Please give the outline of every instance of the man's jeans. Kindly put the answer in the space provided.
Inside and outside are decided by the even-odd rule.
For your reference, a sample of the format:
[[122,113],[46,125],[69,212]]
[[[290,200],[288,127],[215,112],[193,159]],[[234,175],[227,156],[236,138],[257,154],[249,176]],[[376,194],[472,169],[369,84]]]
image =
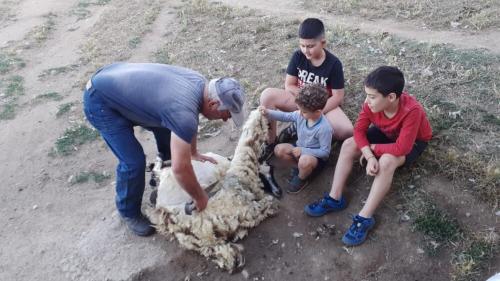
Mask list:
[[[134,217],[140,214],[141,210],[142,197],[144,192],[145,182],[145,157],[143,149],[134,134],[133,123],[124,117],[117,111],[110,108],[100,96],[99,92],[92,87],[84,92],[84,111],[88,120],[100,133],[102,137],[118,159],[119,163],[116,170],[116,205],[120,214],[125,217]],[[154,133],[155,138],[157,142],[158,151],[162,153],[164,160],[170,159],[170,130],[163,128],[146,128]]]

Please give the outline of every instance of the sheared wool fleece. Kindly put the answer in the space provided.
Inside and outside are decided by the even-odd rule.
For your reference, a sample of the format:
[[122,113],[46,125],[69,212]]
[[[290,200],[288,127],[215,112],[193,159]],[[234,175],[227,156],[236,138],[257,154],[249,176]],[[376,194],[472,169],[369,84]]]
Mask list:
[[[219,191],[209,199],[207,207],[203,212],[186,215],[183,208],[178,206],[166,207],[157,205],[156,213],[156,227],[159,233],[175,239],[185,248],[196,251],[215,262],[219,267],[230,272],[243,266],[245,262],[243,255],[243,245],[235,243],[246,236],[249,229],[255,227],[266,218],[276,213],[278,209],[277,201],[271,196],[264,193],[259,176],[259,165],[258,160],[261,146],[266,139],[268,128],[267,119],[257,110],[253,110],[244,126],[229,168],[220,182],[213,188]],[[160,180],[160,186],[164,183]]]

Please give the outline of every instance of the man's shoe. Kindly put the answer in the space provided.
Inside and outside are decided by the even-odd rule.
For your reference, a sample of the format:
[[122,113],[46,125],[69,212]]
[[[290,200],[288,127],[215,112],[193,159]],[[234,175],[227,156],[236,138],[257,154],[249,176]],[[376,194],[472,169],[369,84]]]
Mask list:
[[278,143],[295,143],[297,140],[298,139],[297,134],[297,130],[295,122],[293,122],[286,128],[281,131],[278,137]]
[[263,144],[258,161],[260,163],[262,163],[270,159],[274,153],[274,149],[276,145],[276,141],[275,143],[267,144]]
[[129,218],[131,217],[122,217],[128,228],[135,234],[139,236],[149,236],[155,233],[155,229],[152,225],[148,218],[146,217],[141,213],[141,214],[135,217]]
[[317,201],[305,206],[304,211],[310,216],[317,217],[322,216],[330,212],[343,210],[348,206],[343,196],[340,200],[336,200],[330,197],[328,193],[325,192],[324,197]]
[[366,240],[368,232],[375,224],[374,218],[365,218],[357,215],[353,218],[353,222],[349,230],[345,234],[342,239],[343,243],[348,246],[356,246],[362,244]]
[[302,190],[308,185],[308,181],[307,180],[303,180],[299,178],[298,174],[297,173],[289,182],[289,184],[287,188],[287,192],[290,193],[294,194],[298,193]]

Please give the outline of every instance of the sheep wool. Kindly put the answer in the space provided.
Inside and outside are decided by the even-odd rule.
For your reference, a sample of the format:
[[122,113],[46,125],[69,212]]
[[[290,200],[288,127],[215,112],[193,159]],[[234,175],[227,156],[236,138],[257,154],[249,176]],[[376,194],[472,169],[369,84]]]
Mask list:
[[[209,174],[214,175],[205,177],[212,179],[200,184],[204,187],[218,181],[211,192],[218,191],[209,199],[207,207],[202,213],[194,212],[190,215],[186,214],[183,207],[186,200],[190,200],[187,193],[165,202],[170,194],[180,194],[185,191],[177,184],[172,182],[176,180],[169,171],[161,170],[157,204],[155,214],[152,218],[159,233],[176,240],[185,248],[196,251],[217,264],[222,269],[232,272],[236,269],[244,266],[245,261],[242,253],[244,249],[242,245],[236,242],[248,235],[248,230],[256,226],[266,218],[277,213],[278,207],[276,199],[264,193],[262,183],[259,178],[259,165],[258,160],[260,149],[266,138],[268,127],[267,121],[258,110],[253,110],[243,128],[232,160],[228,166],[222,161],[217,165],[211,165]],[[194,167],[198,179],[202,178],[201,169]]]

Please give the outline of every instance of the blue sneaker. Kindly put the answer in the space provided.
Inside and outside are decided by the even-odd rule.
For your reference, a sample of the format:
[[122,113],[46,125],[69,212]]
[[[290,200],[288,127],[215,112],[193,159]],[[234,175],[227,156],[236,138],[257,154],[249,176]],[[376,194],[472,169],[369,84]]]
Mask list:
[[375,225],[375,221],[373,217],[371,218],[364,218],[358,215],[353,218],[353,222],[349,230],[345,234],[342,239],[343,243],[348,246],[356,246],[362,244],[366,239],[369,230]]
[[329,194],[325,192],[324,197],[319,200],[315,202],[305,206],[304,211],[310,216],[317,217],[322,216],[330,212],[343,210],[348,206],[343,196],[340,200],[335,200],[329,196]]

